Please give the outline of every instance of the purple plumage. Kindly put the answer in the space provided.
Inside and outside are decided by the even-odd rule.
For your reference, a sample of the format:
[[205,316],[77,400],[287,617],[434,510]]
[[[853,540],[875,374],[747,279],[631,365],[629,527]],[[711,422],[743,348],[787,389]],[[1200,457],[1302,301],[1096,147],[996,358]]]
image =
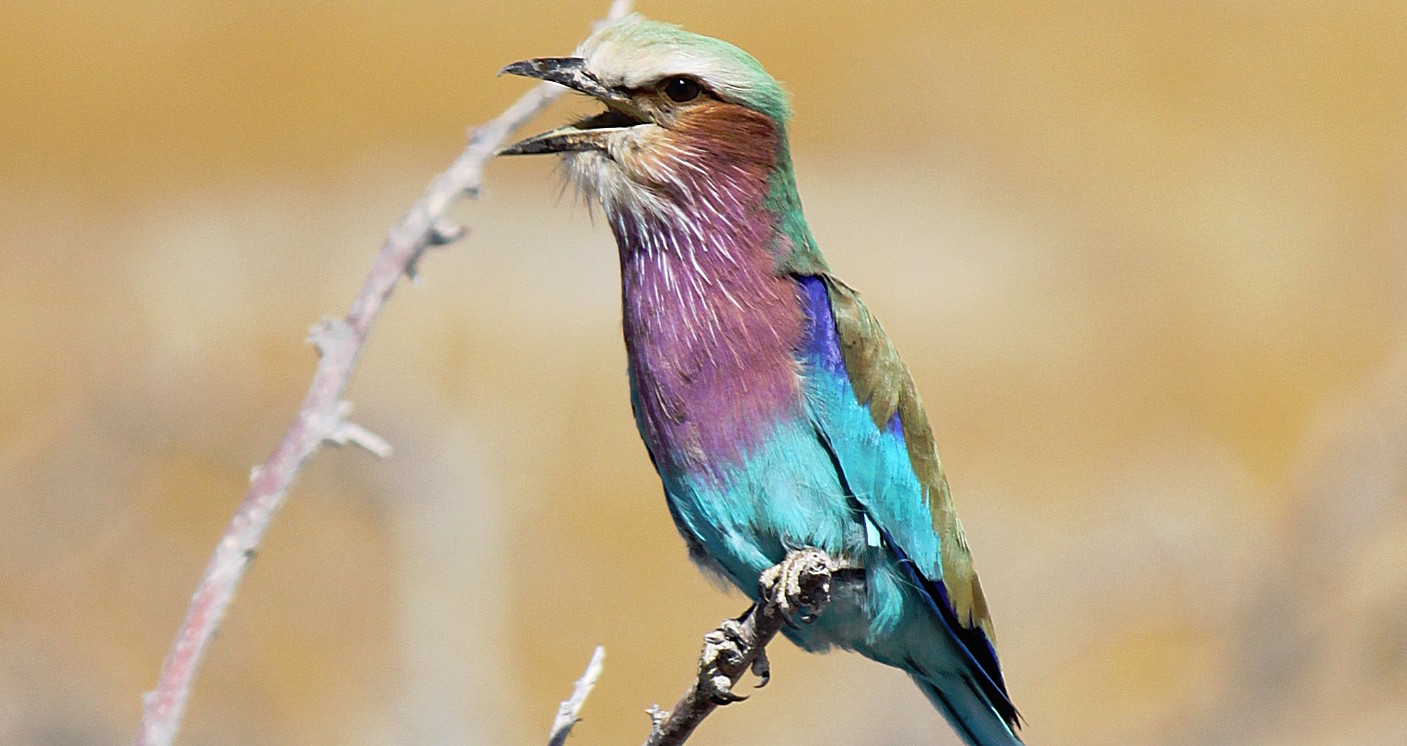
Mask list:
[[794,353],[802,334],[803,311],[796,284],[778,273],[769,245],[776,240],[773,216],[763,208],[765,184],[738,178],[728,201],[691,205],[668,217],[622,212],[610,216],[620,252],[624,334],[644,438],[661,468],[715,471],[735,463],[781,419],[802,416],[798,364]]

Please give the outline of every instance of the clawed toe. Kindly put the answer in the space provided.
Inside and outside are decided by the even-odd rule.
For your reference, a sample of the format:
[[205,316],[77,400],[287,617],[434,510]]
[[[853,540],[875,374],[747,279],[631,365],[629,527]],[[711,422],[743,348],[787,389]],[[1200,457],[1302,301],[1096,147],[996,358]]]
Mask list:
[[750,646],[744,635],[742,622],[734,619],[723,620],[718,628],[705,635],[705,646],[700,658],[700,668],[703,674],[700,694],[716,705],[720,706],[744,700],[746,696],[732,692],[732,679],[725,671],[741,668],[745,660],[744,650]]
[[815,549],[807,548],[790,553],[783,562],[765,571],[759,578],[760,591],[763,598],[770,598],[789,625],[795,628],[794,620],[804,623],[814,622],[818,605],[829,594],[829,577],[834,568],[828,555]]
[[751,668],[752,673],[759,678],[759,682],[754,687],[761,689],[770,683],[770,663],[766,654],[765,649],[759,648],[752,663]]
[[747,696],[734,693],[731,689],[732,684],[726,676],[718,676],[709,681],[709,690],[705,695],[714,705],[723,706],[746,700]]
[[727,619],[720,623],[719,628],[714,632],[720,635],[723,639],[737,646],[745,644],[743,633],[743,623],[741,619]]

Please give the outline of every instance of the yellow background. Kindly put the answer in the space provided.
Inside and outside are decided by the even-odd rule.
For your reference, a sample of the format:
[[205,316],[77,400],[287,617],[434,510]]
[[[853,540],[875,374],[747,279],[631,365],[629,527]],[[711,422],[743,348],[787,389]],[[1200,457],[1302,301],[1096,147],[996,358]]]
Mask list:
[[[863,292],[906,355],[925,397],[996,618],[1007,676],[1031,744],[1400,744],[1407,740],[1407,6],[1400,2],[766,3],[656,1],[641,10],[748,48],[794,93],[793,147],[809,218],[838,273]],[[464,127],[492,116],[527,86],[494,72],[516,58],[568,53],[606,3],[7,2],[0,11],[0,742],[119,743],[129,738],[185,603],[255,464],[289,423],[315,363],[303,330],[321,315],[345,310],[387,228],[462,145]],[[688,682],[702,633],[744,606],[690,568],[628,413],[614,251],[608,231],[561,190],[550,163],[525,159],[492,164],[485,198],[457,209],[470,237],[427,258],[420,288],[402,287],[376,329],[350,393],[358,420],[396,445],[391,460],[331,449],[308,468],[271,531],[200,676],[183,742],[206,744],[538,743],[596,643],[607,646],[607,667],[573,743],[639,742],[650,703],[671,704]],[[946,726],[900,674],[851,655],[807,656],[779,642],[772,686],[709,720],[693,743],[955,744]],[[539,118],[541,130],[588,106],[576,101]]]

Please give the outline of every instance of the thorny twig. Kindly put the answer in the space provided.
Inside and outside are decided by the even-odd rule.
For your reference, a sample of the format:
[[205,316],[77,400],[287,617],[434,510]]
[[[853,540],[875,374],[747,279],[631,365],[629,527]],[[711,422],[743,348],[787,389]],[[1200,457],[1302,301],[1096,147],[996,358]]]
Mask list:
[[[384,440],[345,419],[350,407],[340,398],[368,337],[375,318],[403,274],[414,279],[419,258],[427,248],[457,240],[465,230],[443,214],[459,194],[474,196],[479,192],[484,166],[508,137],[565,91],[558,85],[543,82],[529,91],[498,117],[472,130],[467,147],[448,169],[433,180],[417,202],[390,231],[361,290],[344,317],[326,319],[311,330],[310,339],[320,354],[319,364],[295,420],[265,462],[251,471],[251,484],[211,557],[167,656],[155,689],[144,697],[144,714],[136,742],[139,746],[164,746],[174,739],[189,698],[193,680],[205,652],[263,536],[302,466],[325,443],[353,443],[381,456],[390,451]],[[607,19],[621,18],[630,11],[630,0],[614,0]]]

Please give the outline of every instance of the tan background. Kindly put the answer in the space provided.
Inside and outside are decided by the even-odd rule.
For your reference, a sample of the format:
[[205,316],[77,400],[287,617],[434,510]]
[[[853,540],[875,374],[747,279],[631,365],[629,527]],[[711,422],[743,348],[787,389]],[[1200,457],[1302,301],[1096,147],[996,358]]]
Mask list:
[[[794,92],[798,174],[811,221],[838,273],[864,292],[906,354],[928,403],[998,622],[1008,678],[1031,744],[1400,744],[1407,739],[1407,6],[1399,2],[777,3],[653,1],[642,10],[749,48]],[[93,2],[0,6],[0,706],[0,742],[58,744],[126,741],[193,585],[246,481],[290,419],[314,363],[302,331],[322,314],[345,309],[386,228],[461,146],[463,127],[492,115],[526,86],[493,73],[515,58],[568,52],[605,4]],[[607,667],[574,743],[638,742],[649,703],[672,703],[688,678],[702,632],[743,607],[689,567],[628,414],[613,249],[608,232],[560,190],[550,162],[495,163],[485,199],[461,209],[471,238],[427,259],[422,287],[401,289],[376,331],[351,393],[360,420],[399,448],[384,464],[356,451],[327,452],[308,469],[271,533],[201,675],[183,741],[204,744],[536,743],[597,642],[608,647]],[[901,675],[852,656],[809,657],[778,644],[773,687],[707,722],[695,743],[955,744],[946,728]],[[541,118],[543,129],[585,106],[578,102]]]

